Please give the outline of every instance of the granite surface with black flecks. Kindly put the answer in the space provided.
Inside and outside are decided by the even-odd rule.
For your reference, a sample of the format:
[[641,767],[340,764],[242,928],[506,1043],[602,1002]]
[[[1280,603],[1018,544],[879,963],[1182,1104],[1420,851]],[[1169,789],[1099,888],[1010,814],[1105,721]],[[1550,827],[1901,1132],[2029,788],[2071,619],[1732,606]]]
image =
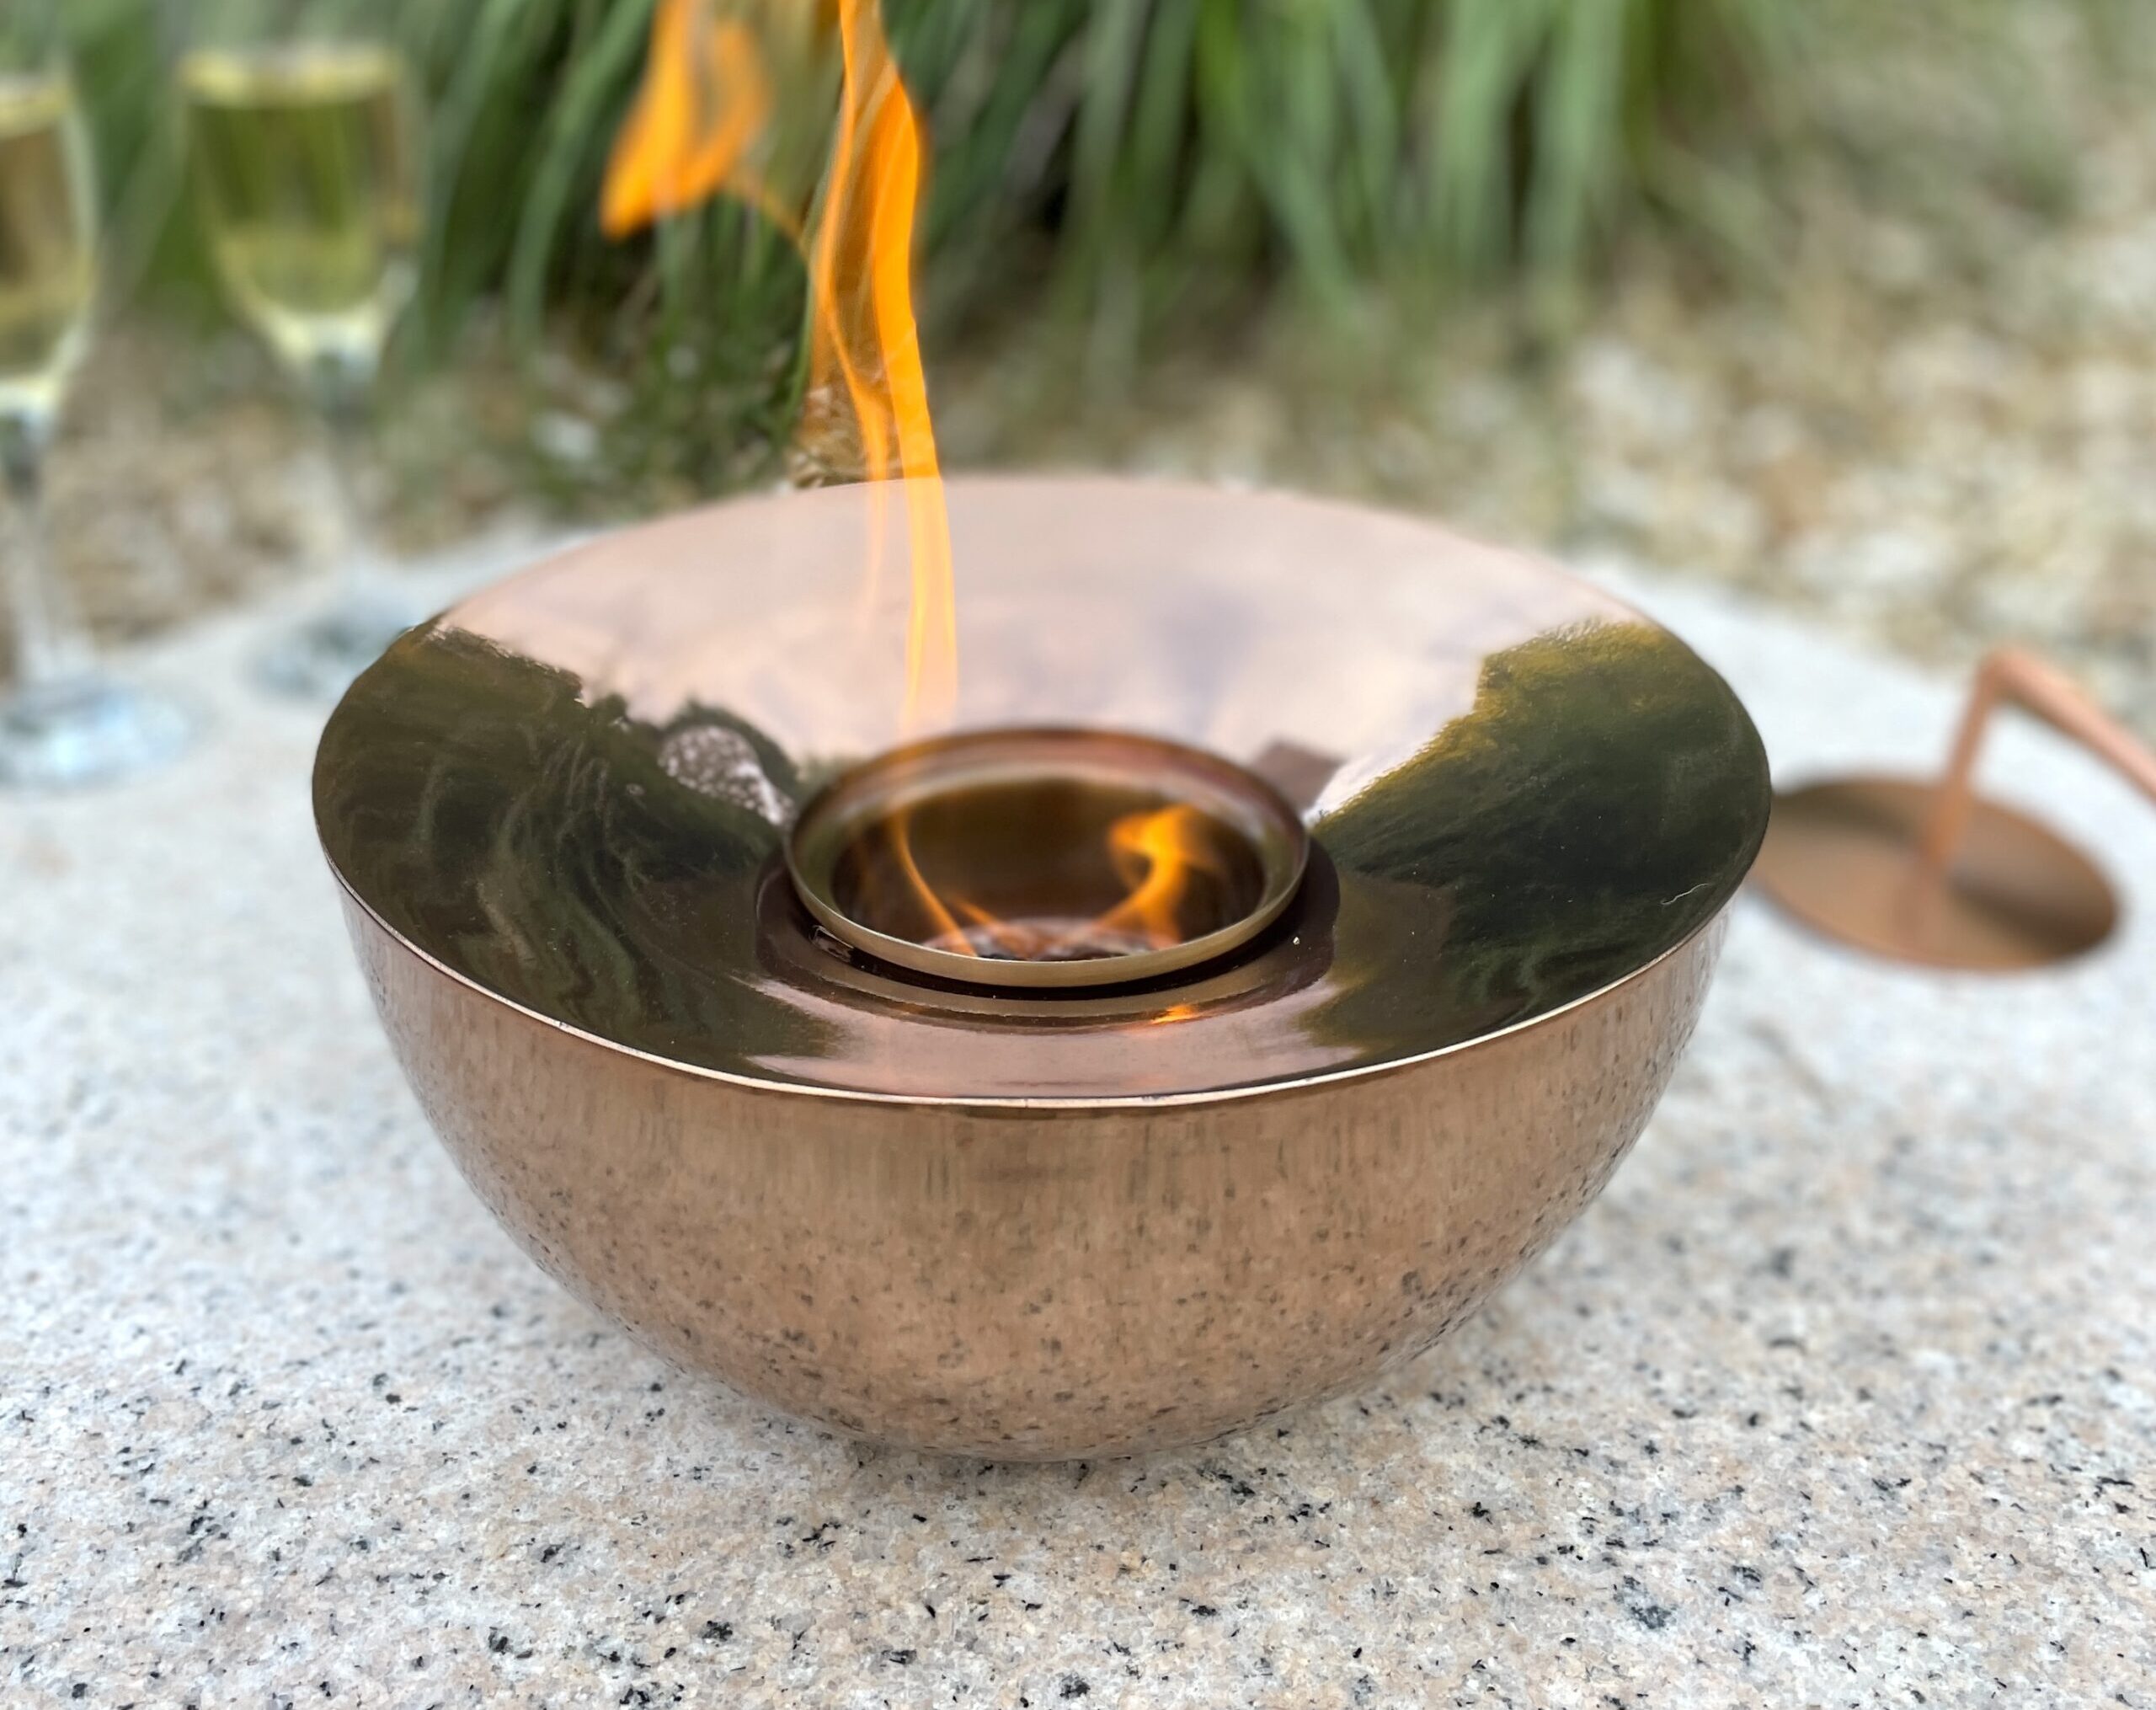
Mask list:
[[[1745,900],[1699,1038],[1664,1106],[1605,1195],[1541,1262],[1448,1343],[1359,1394],[1201,1449],[1134,1462],[1017,1468],[880,1452],[788,1422],[665,1367],[549,1284],[494,1226],[424,1128],[371,1018],[312,839],[304,785],[316,719],[243,687],[260,617],[181,635],[131,663],[194,694],[210,728],[183,766],[123,792],[0,804],[0,1697],[106,1704],[1342,1705],[2156,1705],[2156,814],[2082,757],[2036,731],[2003,732],[1988,775],[2103,852],[2131,897],[2121,934],[2082,964],[2017,979],[1949,978],[1881,968],[1806,940]],[[1752,704],[1785,778],[1853,759],[1927,764],[1950,728],[1954,689],[1706,597],[1588,566],[1636,593],[1726,670]]]

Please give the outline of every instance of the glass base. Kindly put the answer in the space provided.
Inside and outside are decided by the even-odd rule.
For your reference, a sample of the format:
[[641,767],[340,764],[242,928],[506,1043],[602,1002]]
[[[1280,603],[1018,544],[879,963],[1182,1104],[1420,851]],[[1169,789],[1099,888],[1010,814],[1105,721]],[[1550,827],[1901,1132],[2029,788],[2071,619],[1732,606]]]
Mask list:
[[189,743],[194,721],[175,703],[102,676],[85,675],[24,689],[0,702],[0,783],[20,788],[65,788],[116,782],[153,769],[175,757]]
[[320,702],[334,701],[415,621],[410,610],[382,597],[342,602],[274,640],[256,660],[256,674],[264,686],[284,695]]

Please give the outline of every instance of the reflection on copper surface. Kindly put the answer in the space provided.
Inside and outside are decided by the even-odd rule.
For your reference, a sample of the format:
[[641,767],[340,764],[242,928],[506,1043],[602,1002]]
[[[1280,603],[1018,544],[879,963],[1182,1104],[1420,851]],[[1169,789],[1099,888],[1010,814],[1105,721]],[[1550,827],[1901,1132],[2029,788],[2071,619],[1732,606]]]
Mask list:
[[[532,1010],[622,1044],[714,1069],[867,1090],[922,1091],[927,1037],[953,1029],[963,1041],[932,1089],[950,1096],[1085,1097],[1113,1077],[1161,1092],[1204,1092],[1413,1057],[1529,1018],[1597,991],[1684,939],[1721,908],[1751,859],[1764,817],[1764,761],[1749,722],[1722,681],[1674,639],[1559,573],[1416,526],[1306,502],[1107,483],[954,483],[954,519],[982,551],[1000,542],[999,597],[970,606],[973,703],[1006,724],[1116,725],[1253,760],[1283,745],[1339,762],[1310,822],[1337,877],[1326,937],[1301,948],[1323,970],[1291,1001],[1241,1001],[1163,1030],[1132,1014],[1113,1059],[1033,1011],[949,1013],[918,993],[899,1011],[866,1006],[791,959],[784,981],[758,973],[755,895],[782,842],[770,805],[795,806],[889,739],[887,724],[856,747],[857,703],[881,698],[818,644],[767,647],[767,634],[844,636],[857,495],[843,489],[729,506],[584,548],[474,598],[398,647],[340,708],[324,739],[317,799],[333,862],[387,923],[450,967]],[[1357,519],[1354,594],[1310,610],[1303,554],[1339,552],[1346,519]],[[1154,562],[1156,538],[1194,543],[1190,577],[1213,620],[1182,622],[1193,590],[1121,569]],[[1065,604],[1091,581],[1134,592],[1137,606]],[[728,756],[709,784],[683,781],[681,755]],[[1024,643],[1047,629],[1062,638],[1069,672]],[[1547,590],[1547,627],[1522,633],[1535,590]],[[783,550],[776,523],[792,516],[801,546]]]

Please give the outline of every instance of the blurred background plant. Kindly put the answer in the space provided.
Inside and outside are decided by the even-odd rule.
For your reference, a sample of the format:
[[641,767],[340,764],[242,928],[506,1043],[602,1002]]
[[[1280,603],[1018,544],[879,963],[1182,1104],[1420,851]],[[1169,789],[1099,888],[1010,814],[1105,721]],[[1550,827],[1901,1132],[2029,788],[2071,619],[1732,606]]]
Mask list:
[[[2156,542],[2156,524],[2124,500],[2100,540],[2062,522],[2057,482],[2015,507],[2012,436],[1961,444],[1970,412],[2096,409],[2122,433],[2156,404],[2146,351],[2156,265],[2156,152],[2132,92],[2149,67],[2153,10],[2132,0],[885,0],[889,26],[936,145],[923,259],[931,378],[956,462],[1103,462],[1341,489],[1445,510],[1488,532],[1641,551],[1838,612],[1935,649],[1941,588],[1970,607],[1967,629],[2047,619],[2027,560],[2072,548],[2082,569]],[[796,254],[755,212],[723,201],[627,245],[605,241],[595,217],[601,172],[641,70],[654,0],[352,0],[370,18],[391,13],[429,98],[434,188],[419,302],[402,341],[406,389],[389,450],[395,525],[414,542],[446,538],[505,508],[613,516],[778,477],[794,403],[804,282]],[[211,417],[275,434],[254,361],[225,336],[189,221],[158,0],[72,0],[68,13],[113,202],[115,293],[127,312],[84,409],[152,435]],[[180,454],[168,510],[248,505],[208,500]],[[1988,505],[1988,548],[1931,521]],[[264,515],[222,517],[227,536],[282,530]],[[2112,617],[2156,619],[2128,588]],[[2015,400],[2064,366],[2084,377]],[[2086,377],[2094,348],[2119,372]]]
[[[1759,142],[1801,61],[1806,13],[1774,0],[889,0],[889,27],[937,143],[924,258],[940,327],[947,331],[1017,302],[1083,330],[1098,380],[1129,372],[1151,333],[1224,310],[1244,313],[1278,285],[1345,323],[1373,287],[1460,286],[1524,277],[1548,301],[1635,212],[1652,208],[1714,243],[1747,243],[1735,176],[1712,150],[1734,136]],[[607,243],[592,216],[611,142],[641,75],[654,0],[390,0],[433,112],[434,203],[417,339],[438,360],[480,311],[498,311],[514,350],[527,356],[554,334],[629,364],[638,382],[631,460],[711,482],[739,472],[731,448],[780,428],[802,288],[798,264],[764,222],[738,205],[715,206],[637,245]],[[190,230],[161,81],[167,55],[157,0],[83,0],[71,25],[115,197],[123,265],[156,305],[200,309],[211,302]]]

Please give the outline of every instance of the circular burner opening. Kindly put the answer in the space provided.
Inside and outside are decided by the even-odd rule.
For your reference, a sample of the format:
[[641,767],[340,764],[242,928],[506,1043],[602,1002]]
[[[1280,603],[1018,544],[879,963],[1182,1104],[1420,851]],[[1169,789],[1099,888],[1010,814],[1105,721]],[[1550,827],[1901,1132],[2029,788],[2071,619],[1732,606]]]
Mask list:
[[844,774],[806,804],[787,839],[787,864],[800,898],[823,926],[847,944],[905,970],[994,987],[1070,987],[1149,980],[1205,963],[1246,943],[1277,918],[1295,893],[1308,858],[1308,838],[1297,812],[1262,779],[1219,756],[1158,739],[1074,729],[971,732],[898,748]]

